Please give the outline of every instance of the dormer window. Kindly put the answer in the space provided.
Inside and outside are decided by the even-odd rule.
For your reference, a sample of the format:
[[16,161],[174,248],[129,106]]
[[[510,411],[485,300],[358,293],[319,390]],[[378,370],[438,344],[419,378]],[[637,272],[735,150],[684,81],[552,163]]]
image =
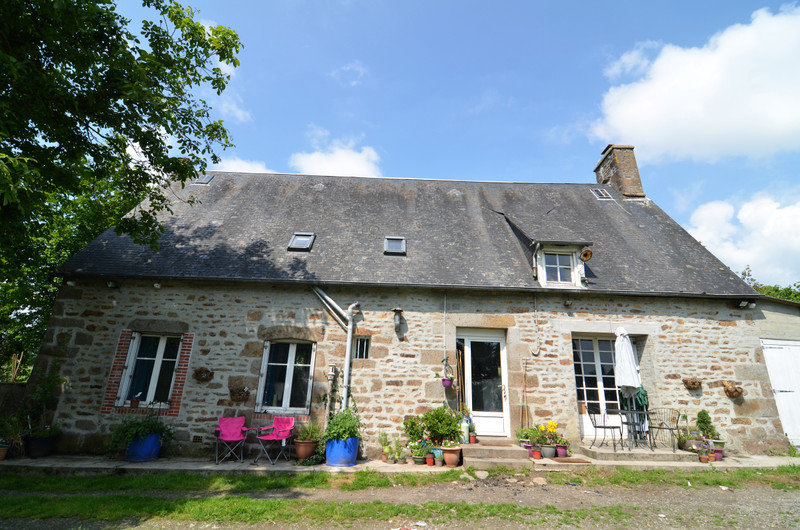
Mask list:
[[394,236],[387,236],[384,241],[384,254],[399,255],[406,255],[406,240],[404,237]]
[[581,249],[592,244],[587,242],[537,242],[535,251],[534,262],[535,275],[541,284],[546,287],[561,288],[581,288],[585,279],[584,263],[580,257]]
[[299,232],[295,232],[292,237],[289,243],[288,250],[297,251],[310,251],[313,245],[315,238],[315,233]]
[[550,252],[544,252],[545,278],[547,283],[573,283],[573,266],[574,253]]

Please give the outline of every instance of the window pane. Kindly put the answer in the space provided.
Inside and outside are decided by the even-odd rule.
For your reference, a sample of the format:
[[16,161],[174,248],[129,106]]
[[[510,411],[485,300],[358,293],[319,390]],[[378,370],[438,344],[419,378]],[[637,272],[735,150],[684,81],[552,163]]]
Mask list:
[[580,343],[581,350],[587,351],[593,351],[593,342],[590,340],[581,340]]
[[594,364],[584,364],[583,366],[584,374],[587,375],[596,375],[596,368]]
[[160,337],[148,336],[141,336],[139,347],[137,354],[137,358],[147,358],[154,359],[157,353]]
[[576,376],[577,375],[579,375],[583,373],[583,368],[581,364],[580,363],[576,363],[574,366]]
[[602,351],[601,349],[600,354],[600,359],[601,363],[612,364],[612,366],[614,361],[613,358],[613,354],[610,352]]
[[545,256],[545,265],[549,267],[554,267],[558,265],[558,256],[555,254],[546,253]]
[[165,402],[170,400],[170,391],[173,374],[176,362],[171,360],[166,360],[162,362],[154,397],[154,401],[159,402]]
[[599,395],[597,390],[589,389],[587,387],[586,391],[586,395],[587,401],[598,401]]
[[579,401],[583,401],[585,400],[584,395],[584,390],[580,388],[578,388],[577,391],[577,400]]
[[271,407],[279,407],[284,406],[282,402],[286,376],[286,365],[269,365],[266,376],[264,388],[264,395],[262,400],[262,404]]
[[275,343],[270,345],[269,360],[269,364],[286,364],[288,360],[290,344],[288,343]]
[[307,401],[308,383],[310,375],[310,367],[306,366],[296,366],[294,369],[294,375],[291,389],[290,402],[289,406],[298,408],[306,406]]
[[311,361],[312,345],[308,343],[296,343],[295,360],[295,365],[310,365]]
[[604,351],[613,351],[612,342],[608,340],[598,340],[598,346],[599,350]]
[[571,264],[570,256],[569,255],[559,254],[558,256],[557,254],[558,260],[558,264],[561,268],[565,267],[569,269]]
[[594,365],[595,359],[594,352],[591,350],[586,350],[582,352],[582,355],[584,364],[588,363]]
[[137,359],[128,393],[125,399],[130,399],[137,396],[142,400],[146,400],[148,392],[155,361],[151,359]]
[[598,378],[594,377],[585,376],[584,379],[586,388],[597,388],[597,379]]
[[181,341],[180,337],[168,337],[166,340],[165,351],[164,349],[163,359],[177,359],[179,349]]
[[615,388],[610,390],[605,390],[604,393],[605,399],[607,403],[612,401],[616,401],[616,392]]
[[547,267],[545,268],[546,274],[546,281],[549,282],[557,282],[559,281],[558,274],[558,269],[555,267]]
[[614,377],[604,377],[603,380],[603,386],[606,388],[615,388],[615,385],[616,386]]

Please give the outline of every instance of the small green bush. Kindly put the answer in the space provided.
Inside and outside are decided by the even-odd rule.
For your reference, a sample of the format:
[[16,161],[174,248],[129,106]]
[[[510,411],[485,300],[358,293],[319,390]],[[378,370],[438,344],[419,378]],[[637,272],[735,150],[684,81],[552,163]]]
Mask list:
[[417,416],[410,416],[404,420],[403,424],[405,433],[410,441],[416,441],[424,439],[425,435],[425,425],[421,417]]
[[162,421],[161,417],[157,416],[151,411],[144,415],[131,415],[124,418],[122,422],[113,433],[108,449],[108,453],[109,457],[114,457],[119,453],[126,450],[129,444],[138,438],[142,438],[152,434],[160,434],[162,437],[162,447],[168,446],[173,436],[173,432],[171,428]]
[[704,437],[711,439],[718,439],[719,435],[716,429],[713,425],[709,413],[704,409],[698,412],[696,423],[696,427]]
[[461,426],[462,416],[456,411],[446,406],[442,406],[427,412],[422,416],[422,421],[425,427],[425,432],[434,445],[439,445],[445,440],[449,439],[454,440],[458,440],[461,435]]
[[360,416],[356,412],[349,408],[345,408],[333,415],[329,420],[321,441],[334,440],[345,440],[352,438],[359,437],[359,430],[361,426]]

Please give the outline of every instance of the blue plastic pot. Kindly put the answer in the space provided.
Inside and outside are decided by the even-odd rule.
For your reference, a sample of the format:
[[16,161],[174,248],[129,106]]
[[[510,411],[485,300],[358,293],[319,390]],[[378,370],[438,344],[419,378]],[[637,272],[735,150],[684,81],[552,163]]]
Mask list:
[[128,445],[125,456],[125,460],[129,462],[146,462],[154,460],[158,458],[161,447],[161,434],[151,434],[144,437],[137,438]]
[[356,437],[345,440],[328,440],[326,443],[326,463],[328,466],[343,467],[354,466],[356,463],[358,452],[359,438]]

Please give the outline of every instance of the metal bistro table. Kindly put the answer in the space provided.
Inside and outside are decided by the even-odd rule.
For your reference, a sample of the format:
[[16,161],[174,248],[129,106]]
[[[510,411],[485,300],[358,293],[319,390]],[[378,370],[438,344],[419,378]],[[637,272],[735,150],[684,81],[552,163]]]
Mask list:
[[648,416],[650,415],[650,411],[637,410],[615,409],[607,409],[607,414],[618,414],[627,431],[627,435],[629,444],[629,452],[635,444],[638,448],[641,441],[652,450],[654,450],[653,442],[649,428]]

